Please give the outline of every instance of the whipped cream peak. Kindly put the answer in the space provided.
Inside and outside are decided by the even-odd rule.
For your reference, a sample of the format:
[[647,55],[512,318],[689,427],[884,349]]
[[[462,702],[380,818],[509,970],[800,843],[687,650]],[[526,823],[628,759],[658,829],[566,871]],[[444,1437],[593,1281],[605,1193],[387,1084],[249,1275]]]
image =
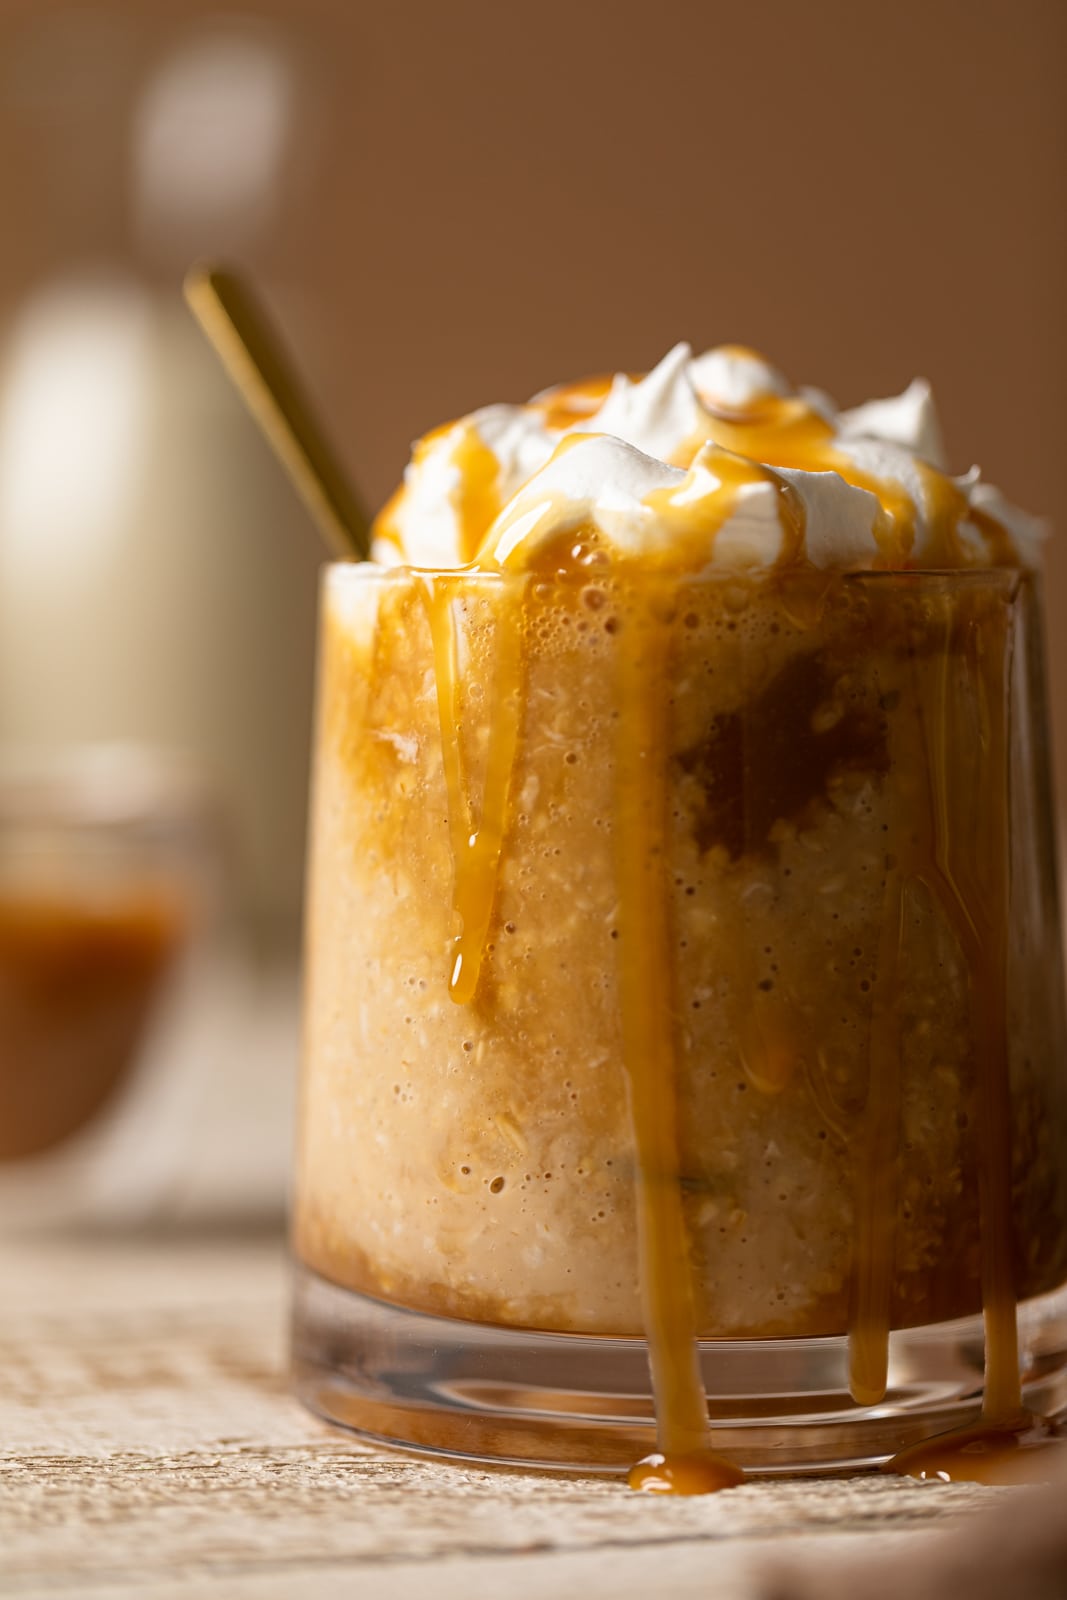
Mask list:
[[732,413],[745,411],[772,397],[787,396],[793,391],[782,374],[756,353],[743,346],[720,346],[691,361],[688,378],[704,406],[710,411]]
[[941,471],[948,470],[941,431],[930,385],[925,379],[917,378],[899,396],[870,401],[840,413],[837,427],[843,438],[870,438],[897,445],[907,452],[918,456]]
[[531,417],[529,407],[498,404],[481,409],[472,414],[470,421],[480,440],[496,457],[500,475],[499,489],[503,498],[510,498],[548,459],[556,447],[557,435]]
[[572,530],[594,526],[621,552],[638,553],[645,548],[656,515],[647,498],[652,492],[673,489],[685,482],[686,473],[638,450],[615,436],[588,434],[563,438],[549,462],[519,491],[491,527],[478,559],[499,567],[532,565],[550,544]]
[[693,441],[706,439],[708,419],[691,378],[693,362],[691,347],[680,342],[644,377],[635,381],[622,374],[616,375],[606,398],[594,415],[578,425],[579,430],[614,436],[644,453],[669,461]]
[[432,433],[416,445],[403,484],[376,521],[372,554],[377,562],[425,567],[533,567],[552,556],[569,530],[583,529],[578,547],[597,556],[695,572],[725,567],[778,567],[790,562],[844,570],[941,568],[1033,564],[1044,525],[1010,505],[975,473],[949,478],[931,387],[919,378],[899,395],[843,410],[819,390],[794,390],[780,372],[749,349],[725,345],[696,357],[680,342],[644,377],[626,376],[556,387],[524,405],[491,405]]

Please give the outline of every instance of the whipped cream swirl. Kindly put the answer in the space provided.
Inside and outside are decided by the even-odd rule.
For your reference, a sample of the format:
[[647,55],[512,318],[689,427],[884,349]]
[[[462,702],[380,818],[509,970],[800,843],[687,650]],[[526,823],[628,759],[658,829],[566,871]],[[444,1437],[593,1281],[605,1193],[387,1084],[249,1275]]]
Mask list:
[[417,444],[402,486],[374,524],[373,560],[429,568],[550,569],[575,554],[688,570],[768,568],[794,561],[840,570],[943,568],[1035,563],[1044,526],[983,482],[976,468],[960,479],[948,475],[929,384],[917,379],[901,395],[841,411],[819,390],[794,390],[780,372],[750,350],[726,345],[696,357],[680,343],[645,377],[562,386],[521,405],[491,405],[431,434]]

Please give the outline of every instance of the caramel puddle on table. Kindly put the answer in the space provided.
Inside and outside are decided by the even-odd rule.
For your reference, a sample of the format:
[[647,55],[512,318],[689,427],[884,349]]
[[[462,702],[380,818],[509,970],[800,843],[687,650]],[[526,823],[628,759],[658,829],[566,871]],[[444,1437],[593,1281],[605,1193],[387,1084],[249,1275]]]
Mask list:
[[1024,1412],[1012,1423],[995,1424],[983,1413],[973,1425],[925,1441],[893,1457],[883,1470],[914,1477],[923,1481],[968,1482],[998,1485],[1050,1482],[1060,1474],[1067,1457],[1067,1437],[1052,1423]]

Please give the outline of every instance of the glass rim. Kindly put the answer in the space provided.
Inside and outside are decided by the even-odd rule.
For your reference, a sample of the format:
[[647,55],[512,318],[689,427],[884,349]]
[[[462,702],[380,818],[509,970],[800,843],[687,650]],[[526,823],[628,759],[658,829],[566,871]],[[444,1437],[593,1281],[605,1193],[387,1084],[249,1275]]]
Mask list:
[[[641,586],[664,584],[673,586],[726,585],[772,579],[783,588],[792,580],[861,583],[899,582],[910,585],[972,585],[979,582],[993,582],[1007,586],[1040,579],[1040,569],[1021,563],[1017,565],[992,564],[972,567],[817,568],[813,565],[705,568],[697,571],[645,568],[641,575]],[[325,589],[355,583],[408,584],[415,580],[459,582],[481,586],[517,589],[530,585],[581,589],[598,582],[611,581],[626,572],[626,566],[609,562],[570,571],[543,572],[514,569],[479,569],[468,567],[425,567],[400,564],[386,566],[370,561],[348,559],[325,562],[321,573]]]

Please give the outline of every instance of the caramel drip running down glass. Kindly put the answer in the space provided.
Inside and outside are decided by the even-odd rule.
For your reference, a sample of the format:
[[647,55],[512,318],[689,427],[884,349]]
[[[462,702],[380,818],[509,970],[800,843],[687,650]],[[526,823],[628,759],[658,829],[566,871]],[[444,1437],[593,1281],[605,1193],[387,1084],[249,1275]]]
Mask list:
[[[949,480],[918,454],[788,392],[714,396],[708,362],[685,355],[668,376],[574,388],[512,411],[546,438],[532,468],[487,411],[423,442],[404,491],[378,521],[376,553],[406,553],[401,565],[336,564],[325,574],[307,927],[306,1032],[295,1207],[297,1380],[320,1413],[390,1443],[437,1454],[629,1475],[635,1487],[693,1493],[738,1482],[742,1473],[882,1464],[964,1476],[1050,1443],[1067,1400],[1067,1075],[1038,584],[1022,532],[973,480]],[[420,562],[411,517],[429,517],[433,491],[452,520],[455,560]],[[679,430],[677,391],[699,418],[663,464],[632,441]]]

